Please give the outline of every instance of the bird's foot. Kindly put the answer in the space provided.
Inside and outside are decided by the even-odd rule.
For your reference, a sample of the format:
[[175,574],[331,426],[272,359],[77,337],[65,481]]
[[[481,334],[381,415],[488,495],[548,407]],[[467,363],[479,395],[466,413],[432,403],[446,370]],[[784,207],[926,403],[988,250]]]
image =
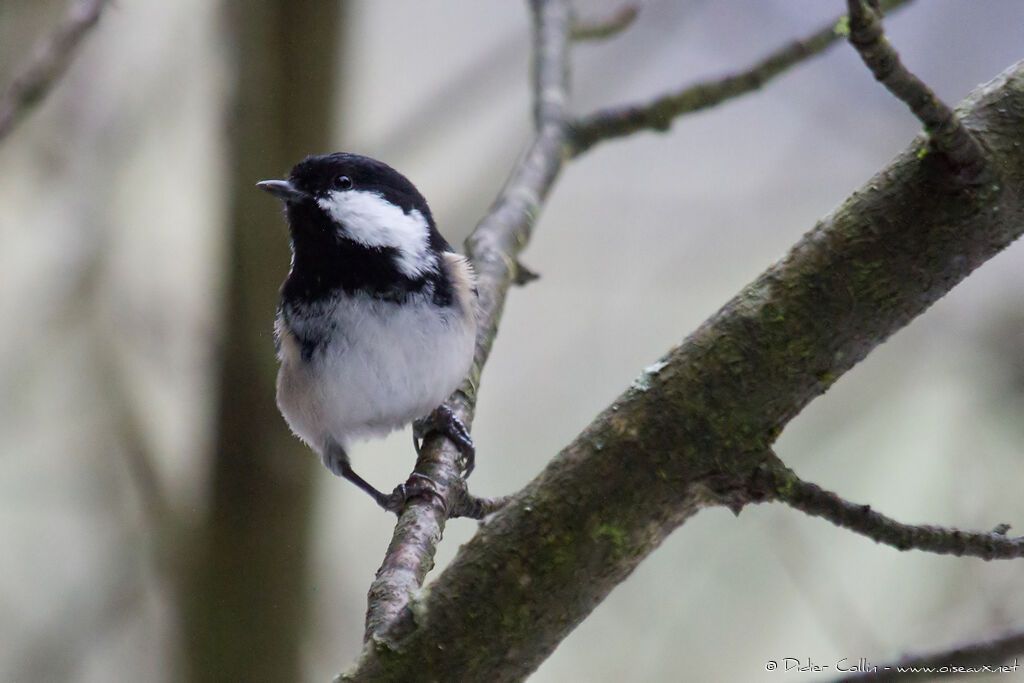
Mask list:
[[413,473],[408,481],[396,487],[391,494],[385,494],[374,487],[352,470],[348,456],[343,447],[333,441],[328,443],[322,453],[322,460],[325,466],[334,474],[344,478],[355,484],[374,499],[381,508],[399,515],[407,500],[414,497],[428,494],[439,496],[435,482],[424,475]]
[[400,515],[407,501],[413,498],[431,495],[435,496],[443,501],[443,498],[438,490],[436,482],[424,475],[413,472],[407,481],[395,487],[392,493],[388,495],[381,494],[377,499],[378,504],[387,511]]
[[463,473],[463,478],[468,478],[475,466],[475,447],[468,430],[458,416],[446,405],[442,404],[426,417],[418,419],[413,422],[413,442],[418,455],[422,445],[421,441],[432,432],[436,432],[446,437],[456,446],[460,454],[459,466]]

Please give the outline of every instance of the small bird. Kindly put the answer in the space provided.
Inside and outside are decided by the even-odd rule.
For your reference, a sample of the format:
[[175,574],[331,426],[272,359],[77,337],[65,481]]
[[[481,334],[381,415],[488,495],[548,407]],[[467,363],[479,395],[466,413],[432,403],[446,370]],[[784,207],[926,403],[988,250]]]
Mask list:
[[347,450],[354,440],[385,435],[412,422],[417,453],[421,438],[433,430],[444,434],[459,448],[466,477],[473,469],[475,450],[466,427],[443,403],[467,374],[473,358],[477,323],[475,278],[467,259],[455,253],[438,231],[425,199],[410,181],[386,163],[348,152],[308,157],[293,167],[287,180],[264,180],[256,185],[283,201],[291,238],[291,269],[281,289],[274,330],[279,363],[276,392],[278,407],[293,432],[318,453],[325,467],[368,492],[386,511],[399,512],[415,486],[399,485],[390,495],[380,492],[353,471]]

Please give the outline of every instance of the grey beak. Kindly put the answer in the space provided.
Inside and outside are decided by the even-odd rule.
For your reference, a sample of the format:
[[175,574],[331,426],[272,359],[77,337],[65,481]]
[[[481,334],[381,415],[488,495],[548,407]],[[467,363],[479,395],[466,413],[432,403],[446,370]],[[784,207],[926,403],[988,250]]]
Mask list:
[[294,186],[289,181],[283,180],[266,180],[256,183],[256,186],[264,190],[285,202],[298,202],[306,198],[308,195]]

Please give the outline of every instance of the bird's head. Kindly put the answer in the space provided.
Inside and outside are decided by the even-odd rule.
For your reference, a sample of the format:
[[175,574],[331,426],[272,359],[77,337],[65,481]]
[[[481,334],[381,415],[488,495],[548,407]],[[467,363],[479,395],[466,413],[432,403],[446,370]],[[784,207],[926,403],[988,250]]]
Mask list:
[[294,166],[287,180],[264,180],[256,185],[285,202],[296,265],[305,260],[314,263],[335,263],[339,267],[345,267],[347,261],[358,261],[363,268],[375,262],[391,265],[400,277],[415,281],[438,269],[440,251],[450,251],[450,247],[437,230],[426,200],[407,178],[386,164],[368,157],[346,152],[308,157]]

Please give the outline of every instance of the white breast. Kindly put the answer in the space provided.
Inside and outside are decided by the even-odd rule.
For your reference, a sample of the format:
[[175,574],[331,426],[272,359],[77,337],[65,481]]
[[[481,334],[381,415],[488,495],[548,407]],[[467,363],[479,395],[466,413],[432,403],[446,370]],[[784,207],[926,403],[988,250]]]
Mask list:
[[[329,343],[319,346],[308,361],[304,360],[294,334],[279,323],[281,368],[278,376],[277,401],[293,432],[318,451],[330,437],[344,447],[352,439],[385,434],[429,413],[448,397],[468,371],[472,359],[476,327],[473,314],[460,306],[438,307],[424,297],[400,304],[362,296],[337,298],[300,324],[318,327],[318,336],[328,332]],[[308,339],[313,330],[294,329],[300,337]]]

